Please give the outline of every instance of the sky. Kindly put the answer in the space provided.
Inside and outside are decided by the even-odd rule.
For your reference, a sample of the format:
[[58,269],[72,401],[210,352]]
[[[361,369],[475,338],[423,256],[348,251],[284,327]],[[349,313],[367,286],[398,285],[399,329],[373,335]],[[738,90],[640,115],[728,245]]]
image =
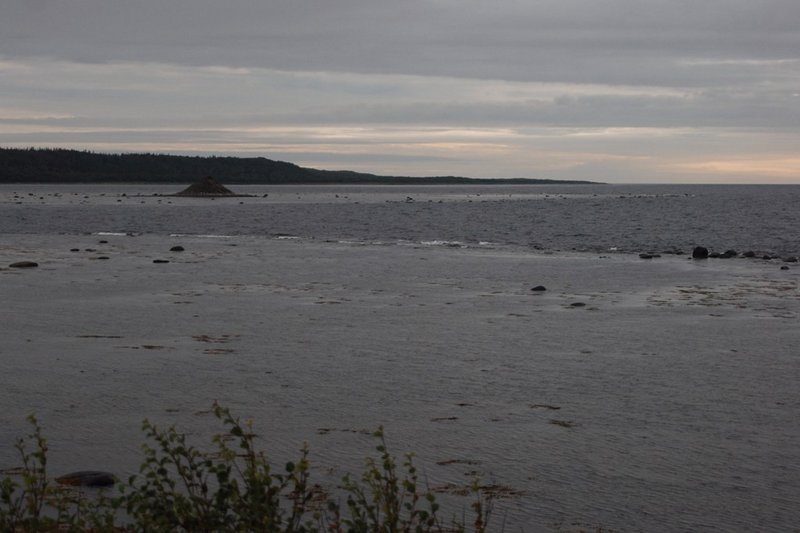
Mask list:
[[202,155],[261,156],[317,168],[354,170],[386,175],[426,176],[515,177],[594,180],[616,183],[800,183],[800,0],[1,0],[0,5],[0,147],[60,147],[105,152],[147,152]]

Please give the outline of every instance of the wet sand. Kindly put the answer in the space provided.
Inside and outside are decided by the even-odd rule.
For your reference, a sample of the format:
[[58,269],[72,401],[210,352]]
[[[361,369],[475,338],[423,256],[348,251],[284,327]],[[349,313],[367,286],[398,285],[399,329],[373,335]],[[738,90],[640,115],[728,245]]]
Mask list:
[[[631,255],[547,254],[440,246],[366,245],[246,236],[219,238],[106,235],[3,235],[0,247],[0,297],[4,310],[0,371],[0,469],[17,464],[12,441],[27,432],[25,415],[36,412],[49,438],[53,475],[86,468],[130,474],[139,466],[142,418],[179,426],[201,440],[219,429],[207,411],[214,399],[253,422],[275,462],[294,457],[303,442],[309,442],[318,478],[333,481],[346,471],[357,472],[375,444],[367,433],[382,424],[395,453],[413,450],[432,487],[463,487],[475,476],[510,490],[496,504],[496,519],[511,530],[553,529],[595,524],[620,530],[785,529],[800,524],[800,413],[797,315],[800,310],[799,267],[781,271],[776,263],[746,260],[691,261],[682,256],[643,260]],[[40,263],[34,270],[5,268],[24,259]]]

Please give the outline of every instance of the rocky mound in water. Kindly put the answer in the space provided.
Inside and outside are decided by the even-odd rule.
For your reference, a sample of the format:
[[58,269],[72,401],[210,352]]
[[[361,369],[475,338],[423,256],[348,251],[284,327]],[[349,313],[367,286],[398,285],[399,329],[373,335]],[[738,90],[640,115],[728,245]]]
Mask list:
[[174,196],[204,197],[211,196],[215,197],[220,196],[242,196],[235,193],[215,180],[212,176],[208,176],[191,185],[182,191],[178,192]]

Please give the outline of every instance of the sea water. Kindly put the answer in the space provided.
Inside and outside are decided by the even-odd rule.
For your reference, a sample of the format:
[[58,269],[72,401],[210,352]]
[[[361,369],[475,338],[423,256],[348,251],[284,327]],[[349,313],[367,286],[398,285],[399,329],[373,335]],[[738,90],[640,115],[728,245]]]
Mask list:
[[[125,475],[136,472],[141,418],[177,425],[202,442],[215,425],[206,410],[215,398],[255,423],[259,438],[277,464],[295,457],[302,442],[310,443],[316,478],[332,486],[345,471],[358,472],[375,443],[367,433],[383,424],[394,452],[414,451],[426,483],[434,487],[463,487],[474,479],[511,490],[495,502],[494,530],[533,531],[599,526],[624,531],[690,531],[793,530],[800,521],[800,410],[797,318],[800,311],[797,269],[780,259],[688,260],[692,245],[790,257],[798,254],[797,187],[714,186],[428,187],[234,187],[250,198],[193,199],[164,196],[181,187],[139,185],[5,186],[0,189],[0,250],[5,264],[22,258],[41,261],[39,270],[0,270],[0,297],[5,307],[3,344],[0,348],[0,468],[17,465],[12,440],[25,432],[24,414],[36,411],[50,440],[51,471],[103,468]],[[640,251],[673,252],[655,260],[639,260]],[[186,252],[168,254],[173,243],[185,245]],[[470,503],[448,502],[447,513]],[[548,286],[544,294],[530,291],[538,283]]]
[[252,194],[253,198],[201,199],[154,197],[149,195],[174,193],[181,187],[161,185],[80,185],[47,186],[0,185],[0,233],[79,233],[103,231],[166,234],[215,234],[280,236],[393,244],[416,243],[474,246],[512,246],[546,251],[637,252],[687,252],[699,244],[715,251],[735,250],[787,256],[800,254],[799,220],[800,186],[573,185],[501,186],[231,186],[238,193]]

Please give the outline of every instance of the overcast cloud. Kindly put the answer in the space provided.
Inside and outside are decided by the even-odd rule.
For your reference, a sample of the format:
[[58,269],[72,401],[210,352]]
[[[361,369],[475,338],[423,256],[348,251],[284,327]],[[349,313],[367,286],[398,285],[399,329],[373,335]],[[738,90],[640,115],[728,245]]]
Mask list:
[[150,151],[176,153],[259,155],[324,168],[345,168],[385,174],[571,178],[635,182],[800,182],[800,3],[795,0],[495,0],[281,0],[4,0],[0,8],[0,146],[58,146],[105,151]]

